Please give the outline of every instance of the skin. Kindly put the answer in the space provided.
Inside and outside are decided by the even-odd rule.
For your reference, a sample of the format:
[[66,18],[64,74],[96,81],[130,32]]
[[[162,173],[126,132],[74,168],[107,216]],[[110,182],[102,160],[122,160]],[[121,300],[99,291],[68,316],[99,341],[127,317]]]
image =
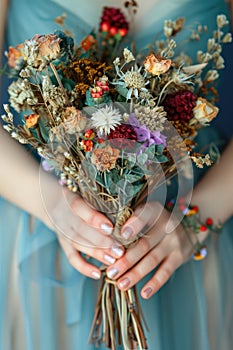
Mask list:
[[[167,236],[166,227],[169,217],[167,212],[157,203],[150,203],[144,208],[138,208],[136,216],[130,219],[125,226],[131,227],[132,235],[136,235],[146,223],[150,222],[151,228],[145,237],[141,238],[139,242],[129,249],[121,259],[117,260],[124,252],[122,247],[116,244],[109,236],[111,224],[106,217],[89,207],[79,196],[72,193],[64,194],[54,178],[47,173],[43,175],[44,190],[47,194],[46,209],[42,196],[38,178],[39,170],[39,165],[30,155],[27,151],[16,142],[0,127],[0,156],[3,166],[0,167],[0,175],[2,180],[0,186],[0,194],[13,203],[44,222],[47,226],[55,231],[62,247],[71,265],[86,276],[96,278],[100,277],[100,270],[81,256],[81,252],[93,257],[107,265],[117,261],[107,269],[116,268],[120,271],[114,278],[118,280],[118,287],[124,290],[136,283],[160,263],[160,266],[153,278],[142,288],[142,296],[148,298],[161,288],[175,270],[182,264],[189,259],[192,252],[191,246],[180,225]],[[217,199],[223,190],[223,183],[228,188],[233,188],[231,179],[225,179],[226,174],[232,174],[233,169],[229,169],[229,151],[224,154],[220,162],[222,167],[216,166],[210,170],[206,178],[197,187],[194,192],[192,201],[199,206],[204,219],[208,216],[219,218],[223,222],[232,214],[228,200],[219,207]],[[0,0],[0,48],[2,53],[5,24],[8,2],[7,0]],[[158,221],[153,226],[151,222],[155,216],[155,211],[160,214]],[[127,277],[131,283],[122,288],[120,283]],[[78,243],[65,239],[64,234],[74,238]],[[144,291],[149,287],[153,291],[149,294]],[[107,231],[100,228],[105,225],[109,225]],[[229,0],[229,5],[233,8],[233,0]],[[233,198],[229,190],[227,194]],[[232,142],[229,148],[232,152]]]
[[[158,202],[151,202],[136,212],[135,216],[129,219],[122,230],[122,234],[126,231],[131,233],[133,236],[140,232],[144,225],[151,221],[157,213],[158,220],[151,226],[150,230],[131,247],[126,251],[125,255],[114,264],[107,269],[108,274],[112,277],[111,271],[115,272],[113,279],[116,279],[119,289],[126,290],[134,285],[150,272],[159,267],[154,275],[142,288],[141,293],[143,298],[148,299],[160,289],[167,281],[179,266],[189,260],[193,252],[193,248],[184,231],[181,225],[177,225],[175,220],[169,222],[170,216],[167,210],[162,207]],[[233,140],[232,140],[220,159],[208,172],[206,176],[200,181],[194,190],[192,197],[191,204],[199,206],[202,221],[209,217],[214,218],[215,224],[224,222],[233,215],[232,196],[233,198],[233,164],[232,160],[233,148]],[[199,236],[199,239],[202,243],[206,238],[208,234],[204,233]],[[167,233],[168,221],[170,226],[174,227],[168,235]],[[192,240],[195,242],[194,235]]]

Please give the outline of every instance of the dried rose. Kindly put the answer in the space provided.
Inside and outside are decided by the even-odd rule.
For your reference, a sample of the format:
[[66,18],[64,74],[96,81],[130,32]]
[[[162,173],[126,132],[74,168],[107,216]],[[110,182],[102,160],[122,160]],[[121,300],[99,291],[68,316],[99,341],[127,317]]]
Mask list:
[[31,39],[35,41],[36,41],[39,49],[38,56],[41,56],[42,60],[44,58],[48,60],[52,60],[57,58],[59,56],[60,52],[60,45],[61,39],[54,34],[50,34],[46,35],[36,35]]
[[56,34],[40,35],[36,34],[31,40],[27,40],[24,44],[24,53],[25,59],[29,65],[41,71],[47,63],[58,58],[60,53],[60,44],[61,40]]
[[213,105],[205,99],[200,97],[199,97],[196,102],[196,105],[193,110],[193,118],[190,122],[190,125],[193,125],[197,122],[201,124],[202,125],[208,125],[208,123],[212,121],[217,115],[219,110],[216,106]]
[[94,150],[92,154],[91,160],[98,170],[103,172],[104,171],[113,169],[115,166],[115,164],[120,152],[118,149],[113,148],[109,145],[108,145],[104,148],[99,148]]
[[157,56],[154,54],[150,54],[149,57],[148,55],[144,61],[144,64],[146,71],[154,75],[159,75],[167,72],[169,69],[171,65],[171,60],[162,58],[163,57]]
[[24,117],[26,121],[26,126],[29,128],[33,128],[37,126],[38,122],[40,116],[37,114],[31,114],[29,115],[25,115]]
[[12,47],[10,46],[7,53],[8,63],[9,67],[13,68],[17,68],[17,66],[19,62],[20,58],[23,58],[23,52],[22,50],[24,46],[23,44],[20,44],[15,47]]
[[87,120],[82,114],[80,110],[78,110],[74,107],[67,107],[63,113],[62,114],[62,119],[64,120],[63,125],[64,130],[69,134],[74,134],[74,133],[83,131],[86,125],[87,121]]

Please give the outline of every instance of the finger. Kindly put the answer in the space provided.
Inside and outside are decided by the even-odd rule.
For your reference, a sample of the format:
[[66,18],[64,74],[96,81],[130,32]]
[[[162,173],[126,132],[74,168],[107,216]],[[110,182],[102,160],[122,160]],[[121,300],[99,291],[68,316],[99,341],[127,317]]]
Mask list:
[[158,247],[152,250],[138,263],[117,281],[118,288],[121,290],[126,290],[130,288],[136,284],[138,282],[145,276],[155,269],[165,257],[166,255],[166,251]]
[[84,221],[89,225],[96,229],[102,230],[102,232],[109,235],[112,233],[113,227],[113,226],[110,220],[104,215],[99,212],[93,208],[87,203],[78,195],[72,200],[71,204],[71,208],[74,214],[77,215]]
[[173,253],[172,253],[163,261],[153,277],[148,281],[142,289],[141,291],[141,295],[144,299],[148,299],[162,288],[165,284],[170,278],[173,274],[176,269],[182,264],[182,259],[180,254],[176,252],[175,252]]
[[124,250],[120,249],[118,245],[117,244],[113,245],[111,249],[103,249],[93,248],[87,245],[83,246],[76,243],[73,243],[73,247],[77,250],[99,261],[108,266],[109,265],[114,264],[118,258],[119,258],[124,254]]
[[152,227],[153,223],[154,225],[157,219],[158,220],[164,208],[163,207],[159,202],[147,202],[146,204],[137,208],[133,216],[127,220],[126,224],[123,227],[121,232],[123,237],[126,239],[129,239],[136,236],[138,234],[147,226],[147,230]]
[[60,238],[59,241],[70,264],[78,271],[84,275],[91,278],[96,279],[100,279],[101,275],[101,271],[94,265],[93,265],[85,260],[77,250],[68,242],[64,238]]
[[163,236],[163,232],[155,232],[154,230],[153,234],[148,232],[148,236],[143,238],[139,239],[137,243],[127,249],[125,255],[120,259],[112,266],[107,269],[107,276],[112,279],[116,279],[118,278],[125,273],[130,269],[137,263],[160,242]]

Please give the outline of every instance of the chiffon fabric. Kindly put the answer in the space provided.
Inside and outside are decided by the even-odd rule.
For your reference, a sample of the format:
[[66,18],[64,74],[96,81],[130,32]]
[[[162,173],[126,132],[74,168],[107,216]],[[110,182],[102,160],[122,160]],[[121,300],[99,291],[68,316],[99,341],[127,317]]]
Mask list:
[[[87,278],[71,267],[59,246],[55,233],[48,229],[43,223],[1,198],[0,207],[0,350],[95,350],[95,346],[87,343],[92,320],[99,282]],[[224,226],[222,235],[208,240],[208,259],[202,262],[190,261],[178,269],[174,275],[160,291],[148,301],[141,300],[144,312],[150,331],[146,333],[150,350],[232,350],[233,338],[232,332],[233,320],[233,281],[231,269],[233,265],[232,247],[233,243],[233,220],[229,220]],[[67,27],[73,31],[78,42],[93,27],[97,25],[102,5],[110,5],[121,6],[123,2],[119,1],[88,0],[84,2],[79,0],[54,1],[50,0],[11,0],[8,15],[6,38],[6,45],[15,45],[31,37],[36,33],[51,33],[59,26],[53,21],[55,17],[67,12]],[[139,1],[138,19],[136,19],[132,34],[138,47],[142,48],[155,37],[155,33],[161,31],[164,19],[175,19],[180,16],[186,16],[186,26],[191,32],[193,24],[206,23],[210,29],[215,28],[215,16],[220,13],[228,13],[224,1],[216,0],[159,0],[147,2]],[[203,145],[220,140],[219,133],[209,127],[201,136],[199,142]],[[139,289],[149,277],[148,276],[139,285]],[[106,349],[102,344],[98,349]]]

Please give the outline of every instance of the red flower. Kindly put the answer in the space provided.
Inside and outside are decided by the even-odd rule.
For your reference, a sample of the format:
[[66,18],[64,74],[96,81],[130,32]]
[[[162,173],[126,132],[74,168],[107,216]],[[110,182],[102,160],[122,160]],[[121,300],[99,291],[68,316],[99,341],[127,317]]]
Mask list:
[[129,27],[128,23],[120,9],[112,7],[104,7],[103,12],[101,19],[100,26],[99,28],[100,32],[107,32],[112,36],[117,35],[115,34],[120,34],[120,36],[124,36],[127,34]]
[[164,109],[167,113],[167,119],[170,120],[175,121],[177,120],[182,122],[185,123],[190,120],[193,116],[193,108],[195,107],[196,103],[196,97],[191,91],[187,90],[182,90],[184,91],[180,91],[170,94],[168,94],[165,99],[163,105]]
[[137,135],[135,131],[131,125],[125,124],[120,124],[122,125],[118,125],[113,131],[112,129],[107,138],[112,141],[111,142],[112,145],[121,149],[124,148],[132,148],[134,144],[137,140]]
[[88,152],[92,150],[93,148],[93,141],[89,140],[83,140],[80,142],[81,146],[85,152]]
[[93,129],[87,129],[84,134],[84,137],[87,139],[93,139],[95,136],[95,131],[94,133]]

